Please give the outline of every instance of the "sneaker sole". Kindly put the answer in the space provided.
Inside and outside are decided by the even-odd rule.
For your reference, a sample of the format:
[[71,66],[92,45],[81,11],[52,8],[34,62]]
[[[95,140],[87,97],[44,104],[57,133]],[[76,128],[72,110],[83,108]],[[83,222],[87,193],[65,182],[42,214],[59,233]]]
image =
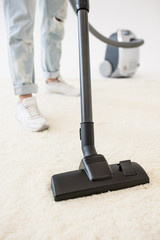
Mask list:
[[56,94],[60,94],[61,95],[70,96],[79,97],[80,95],[80,93],[75,94],[71,94],[67,93],[69,94],[65,93],[64,93],[56,91],[53,90],[53,91],[46,88],[45,91],[46,93],[53,94],[51,93]]
[[49,128],[49,125],[45,124],[42,125],[41,128],[37,129],[30,128],[26,126],[26,125],[22,123],[20,119],[19,119],[17,115],[15,115],[16,119],[18,120],[22,127],[26,129],[27,130],[34,132],[38,132],[46,130]]

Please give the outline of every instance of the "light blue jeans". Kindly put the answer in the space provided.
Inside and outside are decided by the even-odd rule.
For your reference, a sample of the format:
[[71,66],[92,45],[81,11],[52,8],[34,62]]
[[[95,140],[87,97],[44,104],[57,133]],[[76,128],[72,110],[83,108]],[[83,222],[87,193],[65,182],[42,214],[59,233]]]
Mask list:
[[[3,0],[7,31],[8,41],[9,62],[12,80],[13,80],[14,91],[16,95],[22,95],[34,93],[38,92],[38,87],[35,82],[34,67],[34,52],[33,31],[34,27],[35,15],[36,4],[37,0]],[[64,21],[67,15],[67,10],[68,0],[39,0],[39,3],[41,15],[41,60],[43,73],[45,78],[57,78],[60,74],[61,43],[64,36]]]

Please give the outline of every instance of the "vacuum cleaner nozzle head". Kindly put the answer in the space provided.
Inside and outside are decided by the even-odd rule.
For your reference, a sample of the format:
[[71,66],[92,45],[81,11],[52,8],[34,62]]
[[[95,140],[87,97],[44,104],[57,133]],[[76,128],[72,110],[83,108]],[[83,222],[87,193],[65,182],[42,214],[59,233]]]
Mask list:
[[82,169],[59,174],[52,176],[51,183],[54,197],[55,201],[59,201],[64,200],[96,194],[103,193],[109,191],[117,190],[132,187],[143,184],[149,183],[149,179],[146,173],[140,165],[136,163],[129,160],[125,160],[127,161],[122,161],[118,164],[114,164],[109,166],[111,173],[111,177],[104,180],[91,181],[86,173],[85,169]]

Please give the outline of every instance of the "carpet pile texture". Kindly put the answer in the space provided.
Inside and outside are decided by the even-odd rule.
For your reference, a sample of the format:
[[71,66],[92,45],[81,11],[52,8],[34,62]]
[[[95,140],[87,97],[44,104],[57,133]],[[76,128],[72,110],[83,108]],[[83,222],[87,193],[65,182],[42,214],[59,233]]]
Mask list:
[[[50,184],[51,176],[57,173],[74,170],[78,168],[82,155],[79,137],[80,117],[80,98],[48,94],[44,93],[42,81],[36,81],[39,85],[39,92],[37,96],[38,104],[41,111],[50,123],[49,131],[34,133],[24,130],[15,118],[15,112],[17,100],[13,93],[11,80],[0,80],[0,124],[1,128],[0,135],[0,240],[125,240],[160,240],[160,234],[160,83],[159,78],[143,77],[133,79],[92,80],[93,95],[93,113],[95,125],[95,140],[97,151],[105,156],[109,163],[117,163],[121,160],[131,160],[139,163],[146,171],[150,178],[150,184],[143,185],[128,189],[60,202],[54,202]],[[79,86],[78,81],[68,81],[75,86]]]

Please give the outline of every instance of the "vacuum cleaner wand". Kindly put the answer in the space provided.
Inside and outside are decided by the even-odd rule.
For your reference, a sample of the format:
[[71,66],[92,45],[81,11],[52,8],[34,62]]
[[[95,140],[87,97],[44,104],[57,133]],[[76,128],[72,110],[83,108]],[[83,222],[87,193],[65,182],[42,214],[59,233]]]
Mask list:
[[89,0],[76,0],[76,6],[78,14],[79,50],[80,74],[81,96],[81,111],[82,121],[80,131],[80,137],[82,145],[82,149],[84,157],[81,161],[80,165],[79,170],[53,175],[51,180],[51,184],[55,201],[65,200],[78,197],[86,196],[119,189],[131,187],[149,182],[149,178],[141,166],[136,163],[132,163],[130,160],[122,161],[117,164],[109,165],[103,155],[97,153],[94,144],[94,124],[92,118],[92,105],[91,88],[90,65],[89,40],[88,18],[89,6]]

